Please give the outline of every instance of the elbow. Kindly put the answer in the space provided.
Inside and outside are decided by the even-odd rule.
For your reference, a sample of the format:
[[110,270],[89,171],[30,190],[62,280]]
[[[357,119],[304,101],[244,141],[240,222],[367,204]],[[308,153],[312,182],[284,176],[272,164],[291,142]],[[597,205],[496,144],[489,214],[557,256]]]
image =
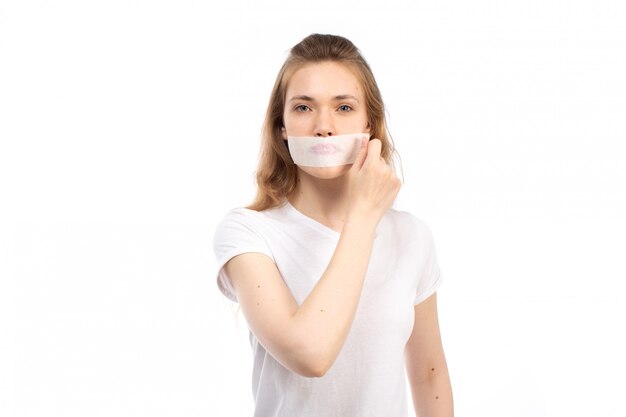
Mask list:
[[324,377],[328,370],[328,367],[323,364],[324,363],[318,362],[314,362],[316,363],[310,364],[307,368],[307,375],[304,375],[310,378],[319,378]]
[[319,378],[324,376],[331,367],[325,357],[318,352],[314,352],[311,345],[304,348],[296,349],[293,353],[292,358],[298,358],[294,361],[295,365],[291,370],[302,376],[310,378]]
[[296,355],[299,359],[297,362],[296,369],[291,369],[295,372],[302,376],[310,378],[319,378],[324,376],[328,371],[330,367],[327,365],[327,361],[317,355],[310,354],[306,354]]
[[304,377],[311,378],[321,378],[326,374],[327,370],[325,367],[320,366],[316,364],[309,364],[305,365],[303,364],[297,369],[293,369],[291,370]]
[[299,331],[293,333],[296,337],[292,339],[291,348],[291,359],[294,366],[291,370],[302,376],[312,378],[321,378],[329,371],[334,361],[329,353],[329,347],[322,344],[320,340],[316,340],[307,332]]
[[301,376],[309,378],[319,378],[324,376],[328,370],[327,367],[323,366],[321,362],[317,361],[306,361],[301,357],[296,361],[292,361],[287,364],[282,364],[286,367],[291,371]]

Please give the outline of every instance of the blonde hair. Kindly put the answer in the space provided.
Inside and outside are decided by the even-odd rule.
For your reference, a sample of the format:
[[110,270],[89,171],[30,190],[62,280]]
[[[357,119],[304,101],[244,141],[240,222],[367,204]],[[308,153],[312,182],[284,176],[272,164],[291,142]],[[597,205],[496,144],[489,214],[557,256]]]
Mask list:
[[381,139],[381,157],[393,167],[393,155],[398,156],[386,123],[384,103],[381,94],[370,67],[354,44],[344,37],[326,34],[311,34],[293,47],[278,74],[270,98],[262,130],[259,163],[255,174],[257,190],[254,200],[247,208],[260,211],[281,205],[294,190],[297,182],[297,169],[289,153],[288,147],[281,134],[287,84],[292,75],[305,64],[331,61],[348,65],[354,72],[361,84],[364,92],[366,109],[370,131],[370,137]]

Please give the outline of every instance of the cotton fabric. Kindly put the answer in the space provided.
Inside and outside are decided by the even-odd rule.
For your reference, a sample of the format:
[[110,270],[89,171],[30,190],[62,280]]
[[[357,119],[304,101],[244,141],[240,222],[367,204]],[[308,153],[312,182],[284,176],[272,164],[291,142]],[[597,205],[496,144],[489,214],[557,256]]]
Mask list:
[[[304,377],[285,368],[268,353],[250,330],[249,337],[253,355],[252,392],[255,402],[254,417],[408,417],[408,403],[404,364],[404,348],[410,336],[414,321],[414,307],[434,293],[443,281],[438,263],[432,234],[427,224],[410,213],[391,208],[381,219],[376,230],[372,253],[355,317],[346,341],[330,370],[321,378]],[[216,227],[213,244],[217,265],[217,284],[220,291],[231,301],[237,302],[237,296],[223,265],[234,256],[250,252],[263,253],[274,262],[298,305],[302,304],[324,272],[336,248],[340,233],[303,214],[287,202],[282,206],[259,212],[239,207],[227,212]]]

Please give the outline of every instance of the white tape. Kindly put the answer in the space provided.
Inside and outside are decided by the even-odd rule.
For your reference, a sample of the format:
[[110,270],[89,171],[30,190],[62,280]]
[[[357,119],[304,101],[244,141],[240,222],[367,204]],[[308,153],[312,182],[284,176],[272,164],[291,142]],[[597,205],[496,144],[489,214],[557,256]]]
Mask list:
[[367,133],[354,133],[341,135],[324,137],[296,137],[288,136],[288,145],[291,156],[296,165],[315,167],[324,167],[339,166],[354,163],[360,148],[362,139],[371,136]]

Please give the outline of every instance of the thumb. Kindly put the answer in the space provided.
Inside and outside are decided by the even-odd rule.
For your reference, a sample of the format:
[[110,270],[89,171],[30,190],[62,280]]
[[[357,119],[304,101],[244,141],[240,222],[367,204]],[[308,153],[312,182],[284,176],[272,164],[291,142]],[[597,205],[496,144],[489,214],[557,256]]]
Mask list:
[[368,139],[364,137],[361,141],[361,146],[359,150],[355,160],[351,168],[351,170],[357,171],[360,170],[367,156],[368,144]]

